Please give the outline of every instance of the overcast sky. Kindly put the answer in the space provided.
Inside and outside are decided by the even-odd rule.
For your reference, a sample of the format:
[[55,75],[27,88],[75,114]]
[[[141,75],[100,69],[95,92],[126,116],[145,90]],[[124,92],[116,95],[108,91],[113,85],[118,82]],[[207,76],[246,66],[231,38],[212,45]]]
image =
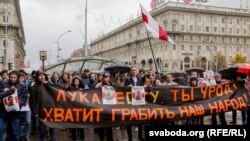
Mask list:
[[[20,0],[22,15],[23,22],[26,39],[26,44],[25,48],[27,56],[26,55],[26,60],[30,60],[32,68],[38,68],[41,63],[39,59],[39,50],[47,50],[50,54],[50,63],[52,64],[56,62],[57,48],[57,44],[55,43],[58,39],[59,35],[69,30],[73,32],[64,35],[60,40],[60,47],[62,50],[60,53],[61,57],[65,59],[68,58],[73,51],[74,50],[82,47],[84,42],[84,19],[83,15],[85,6],[85,0]],[[151,0],[88,0],[88,42],[96,38],[100,35],[118,27],[122,25],[128,21],[129,17],[137,17],[139,9],[139,2],[148,10],[150,10],[150,4]],[[209,5],[213,5],[229,7],[233,7],[240,8],[240,0],[209,0]],[[181,3],[183,0],[180,0]],[[45,63],[48,64],[48,61]],[[241,0],[244,2],[245,0]],[[175,1],[177,0],[170,0]]]

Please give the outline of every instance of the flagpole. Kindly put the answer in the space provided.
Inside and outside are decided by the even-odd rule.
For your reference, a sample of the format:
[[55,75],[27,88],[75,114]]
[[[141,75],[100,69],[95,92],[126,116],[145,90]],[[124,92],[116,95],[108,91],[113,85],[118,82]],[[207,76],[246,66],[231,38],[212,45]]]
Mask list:
[[156,72],[158,72],[157,64],[156,63],[154,53],[153,51],[151,42],[148,31],[146,27],[147,26],[145,26],[147,34],[148,40],[149,42],[152,55],[154,64],[155,64]]

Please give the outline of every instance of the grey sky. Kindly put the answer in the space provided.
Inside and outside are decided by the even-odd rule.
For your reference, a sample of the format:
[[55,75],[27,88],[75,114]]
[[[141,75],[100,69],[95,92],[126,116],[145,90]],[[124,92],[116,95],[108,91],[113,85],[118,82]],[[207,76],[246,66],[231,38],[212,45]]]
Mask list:
[[[52,64],[56,62],[57,48],[57,44],[51,44],[57,41],[59,35],[69,30],[72,30],[72,32],[65,35],[60,39],[60,47],[63,49],[60,53],[61,57],[65,59],[68,58],[73,51],[74,50],[83,46],[84,41],[83,28],[84,19],[83,15],[85,6],[85,0],[21,0],[21,8],[24,27],[26,39],[26,44],[25,48],[27,53],[26,60],[29,59],[32,67],[37,68],[41,65],[39,58],[39,50],[45,50],[50,51],[51,58],[50,61]],[[100,35],[120,26],[127,22],[132,13],[134,18],[137,17],[139,9],[139,2],[150,11],[150,4],[151,0],[88,0],[89,11],[88,18],[88,43],[92,39],[96,39]],[[214,5],[228,7],[234,7],[239,8],[240,4],[239,0],[210,0],[209,5]],[[246,0],[242,0],[245,8]],[[184,0],[180,0],[181,3]],[[49,62],[47,60],[46,64]],[[175,1],[177,0],[170,0]]]

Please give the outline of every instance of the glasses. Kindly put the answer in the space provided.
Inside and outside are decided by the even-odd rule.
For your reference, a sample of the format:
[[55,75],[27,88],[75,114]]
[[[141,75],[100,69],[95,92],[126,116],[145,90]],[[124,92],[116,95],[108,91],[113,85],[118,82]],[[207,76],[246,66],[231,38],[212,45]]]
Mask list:
[[12,78],[18,78],[16,77],[9,77]]

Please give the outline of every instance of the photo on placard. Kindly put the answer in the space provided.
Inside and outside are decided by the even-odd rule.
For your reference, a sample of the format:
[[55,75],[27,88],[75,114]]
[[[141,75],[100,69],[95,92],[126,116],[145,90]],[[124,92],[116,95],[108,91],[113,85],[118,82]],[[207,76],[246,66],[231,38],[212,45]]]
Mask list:
[[15,91],[15,93],[9,96],[4,98],[3,100],[5,108],[7,112],[13,112],[20,111],[18,97],[17,91]]
[[145,91],[143,86],[136,86],[132,87],[132,105],[145,105]]
[[116,100],[115,89],[111,86],[106,86],[102,87],[102,98],[103,104],[111,105],[115,105],[116,104]]

